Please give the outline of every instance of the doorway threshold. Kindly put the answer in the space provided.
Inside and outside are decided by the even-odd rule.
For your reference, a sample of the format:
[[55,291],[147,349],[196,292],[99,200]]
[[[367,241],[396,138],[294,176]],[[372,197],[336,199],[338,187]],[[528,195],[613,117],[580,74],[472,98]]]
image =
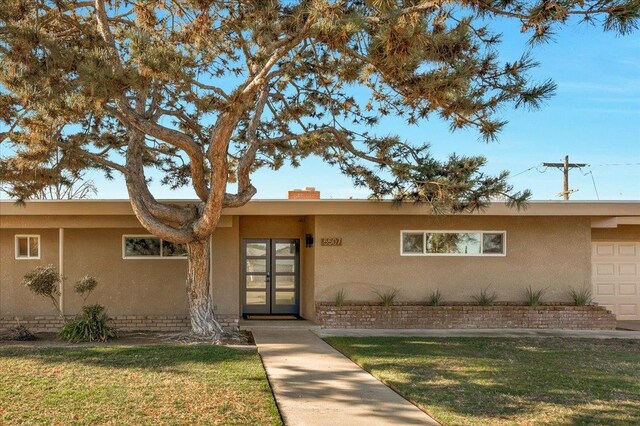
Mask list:
[[245,319],[248,320],[273,320],[277,321],[280,320],[299,320],[300,318],[299,316],[293,315],[276,315],[256,314],[252,314],[254,315],[248,314],[250,315],[245,315]]

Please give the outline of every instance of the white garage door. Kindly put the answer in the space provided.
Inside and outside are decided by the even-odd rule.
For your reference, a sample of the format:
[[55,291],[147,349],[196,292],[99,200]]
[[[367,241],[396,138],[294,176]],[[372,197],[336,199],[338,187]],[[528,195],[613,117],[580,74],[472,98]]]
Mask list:
[[640,320],[640,242],[592,242],[592,276],[594,300],[599,304],[606,307],[616,314],[618,320]]

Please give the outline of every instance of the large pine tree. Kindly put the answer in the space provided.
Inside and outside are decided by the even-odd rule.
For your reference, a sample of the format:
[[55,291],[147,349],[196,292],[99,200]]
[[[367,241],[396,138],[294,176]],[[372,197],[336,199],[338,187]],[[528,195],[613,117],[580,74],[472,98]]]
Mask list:
[[[552,81],[534,85],[526,73],[536,64],[528,55],[504,64],[498,56],[500,37],[491,31],[492,23],[503,18],[519,21],[534,43],[543,40],[574,15],[625,35],[637,27],[640,0],[343,0],[92,0],[3,0],[0,4],[0,114],[1,178],[13,188],[12,197],[22,200],[72,174],[91,168],[124,177],[134,211],[144,228],[166,240],[186,244],[190,260],[187,282],[193,333],[212,337],[219,334],[209,290],[209,240],[224,208],[242,206],[257,193],[251,181],[252,172],[262,167],[277,169],[287,163],[296,165],[309,154],[319,156],[370,190],[374,196],[429,203],[436,210],[458,211],[481,208],[491,197],[502,196],[512,205],[527,200],[528,192],[513,193],[504,173],[492,177],[481,173],[485,158],[452,156],[443,162],[432,158],[427,147],[392,136],[379,137],[375,125],[383,115],[399,116],[411,125],[435,116],[450,123],[452,129],[475,128],[483,139],[492,140],[505,124],[496,113],[503,107],[537,107],[555,89]],[[145,172],[153,168],[163,173],[162,183],[173,188],[191,184],[198,201],[182,206],[158,202],[149,190]]]

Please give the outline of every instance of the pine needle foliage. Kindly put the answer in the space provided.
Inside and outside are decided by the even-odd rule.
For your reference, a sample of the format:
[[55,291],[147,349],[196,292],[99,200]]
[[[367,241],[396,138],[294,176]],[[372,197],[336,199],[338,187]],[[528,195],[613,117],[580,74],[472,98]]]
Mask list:
[[[474,2],[462,1],[342,1],[316,0],[294,1],[260,0],[244,2],[173,0],[146,1],[4,0],[0,6],[0,143],[5,147],[0,163],[0,177],[11,186],[10,195],[22,201],[59,182],[67,182],[88,169],[101,169],[109,179],[123,173],[137,212],[149,212],[142,224],[171,241],[186,241],[209,236],[220,208],[245,204],[255,193],[250,174],[261,168],[279,169],[286,163],[297,167],[305,156],[321,156],[375,196],[427,203],[437,209],[458,211],[480,209],[493,197],[501,196],[511,205],[523,205],[530,192],[515,192],[507,182],[507,172],[492,177],[482,172],[486,158],[454,155],[443,161],[432,158],[424,141],[407,141],[374,129],[381,118],[394,115],[413,125],[435,116],[448,121],[452,130],[474,128],[482,140],[494,140],[506,123],[498,112],[505,107],[538,108],[556,89],[553,81],[533,82],[528,74],[538,63],[528,54],[505,62],[499,55],[500,36],[491,29],[499,19],[517,20],[533,42],[547,40],[574,16],[624,35],[637,29],[640,5],[637,0],[570,0],[566,1],[528,0]],[[153,167],[164,174],[160,182],[173,188],[191,185],[205,208],[164,206],[152,197],[143,173]],[[369,96],[354,98],[351,88],[361,87]],[[232,182],[238,184],[237,193],[225,193]]]

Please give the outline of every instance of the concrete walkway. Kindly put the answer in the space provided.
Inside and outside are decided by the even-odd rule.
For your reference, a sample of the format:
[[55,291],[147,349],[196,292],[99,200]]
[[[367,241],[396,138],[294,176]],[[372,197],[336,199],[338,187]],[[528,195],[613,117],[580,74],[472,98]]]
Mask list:
[[609,339],[640,339],[640,331],[610,330],[578,330],[556,329],[329,329],[317,328],[313,330],[319,337],[439,337],[559,337]]
[[252,332],[261,356],[279,408],[286,425],[290,426],[323,425],[375,426],[390,425],[439,425],[433,419],[376,379],[323,341],[306,327],[255,327],[247,326]]

